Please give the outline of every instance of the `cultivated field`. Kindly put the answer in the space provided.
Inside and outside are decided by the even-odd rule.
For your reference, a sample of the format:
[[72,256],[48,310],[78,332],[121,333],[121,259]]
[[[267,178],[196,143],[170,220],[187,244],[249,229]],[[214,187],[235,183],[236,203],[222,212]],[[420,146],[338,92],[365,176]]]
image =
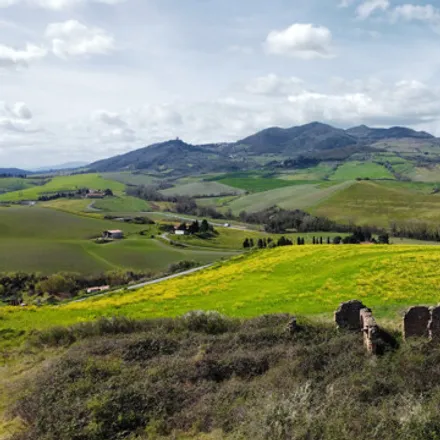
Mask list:
[[437,225],[440,220],[440,194],[428,194],[432,186],[422,184],[398,182],[394,184],[387,182],[382,183],[365,181],[356,183],[333,195],[318,205],[311,208],[311,212],[318,215],[322,215],[343,223],[352,222],[359,225],[375,225],[383,227],[389,227],[391,222],[424,222]]
[[395,178],[392,173],[383,166],[379,164],[371,162],[348,162],[341,165],[330,177],[331,180],[353,180],[357,178],[384,179],[393,179]]
[[[50,273],[65,271],[91,274],[116,269],[132,269],[155,272],[161,272],[167,269],[170,264],[184,260],[193,260],[203,263],[214,261],[232,254],[226,251],[183,249],[167,245],[157,240],[146,238],[158,233],[156,226],[134,225],[75,215],[60,211],[35,207],[2,208],[0,219],[0,267],[2,272],[16,271]],[[104,245],[97,245],[92,239],[99,236],[105,229],[122,229],[128,237],[124,240]],[[149,231],[145,238],[137,234],[143,230]]]
[[219,196],[238,195],[244,193],[244,191],[218,182],[212,181],[200,181],[181,185],[161,191],[164,195],[173,195],[193,197],[201,197],[212,196],[214,197]]
[[250,195],[239,198],[227,205],[235,214],[239,214],[243,210],[249,212],[257,212],[276,205],[285,209],[307,209],[329,198],[333,195],[351,186],[354,182],[349,181],[338,184],[327,182],[323,182],[319,184],[301,184]]

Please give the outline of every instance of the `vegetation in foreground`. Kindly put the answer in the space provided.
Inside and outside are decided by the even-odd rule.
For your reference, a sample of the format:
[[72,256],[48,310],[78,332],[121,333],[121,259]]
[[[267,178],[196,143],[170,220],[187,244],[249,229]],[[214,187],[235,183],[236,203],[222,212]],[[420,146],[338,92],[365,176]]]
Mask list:
[[440,436],[438,409],[440,402],[440,346],[429,342],[415,341],[374,359],[367,356],[363,347],[361,334],[338,332],[333,327],[300,320],[301,329],[293,334],[286,331],[289,315],[267,315],[247,321],[228,319],[216,313],[192,312],[176,320],[138,321],[114,319],[79,325],[70,329],[55,329],[34,335],[29,350],[41,351],[65,346],[66,351],[27,374],[26,380],[17,382],[9,390],[11,398],[7,415],[15,419],[15,440],[185,439],[328,440],[369,440],[373,438],[384,440],[437,440]]

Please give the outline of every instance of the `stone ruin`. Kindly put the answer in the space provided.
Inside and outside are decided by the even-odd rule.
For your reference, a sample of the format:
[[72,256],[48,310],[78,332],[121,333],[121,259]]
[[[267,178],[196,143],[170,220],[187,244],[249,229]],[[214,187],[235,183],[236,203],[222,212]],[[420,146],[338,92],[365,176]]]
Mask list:
[[360,315],[360,311],[366,308],[363,303],[357,300],[353,300],[347,302],[341,303],[338,309],[335,313],[335,321],[337,325],[338,329],[361,330]]
[[417,306],[415,307],[411,307],[405,314],[403,320],[403,336],[405,340],[416,337],[421,338],[428,338],[434,341],[440,341],[440,306],[435,307]]
[[[377,324],[371,309],[365,307],[361,301],[353,300],[341,304],[335,314],[335,319],[338,329],[344,329],[363,333],[363,337],[364,345],[368,353],[374,355],[383,354],[387,346],[388,347],[396,348],[397,344],[396,340],[389,334],[380,328]],[[439,319],[440,317],[440,309],[439,311]],[[440,318],[438,323],[440,324]]]
[[378,345],[380,342],[380,335],[381,333],[370,308],[363,308],[360,312],[360,320],[361,330],[363,333],[364,346],[369,354],[378,354]]

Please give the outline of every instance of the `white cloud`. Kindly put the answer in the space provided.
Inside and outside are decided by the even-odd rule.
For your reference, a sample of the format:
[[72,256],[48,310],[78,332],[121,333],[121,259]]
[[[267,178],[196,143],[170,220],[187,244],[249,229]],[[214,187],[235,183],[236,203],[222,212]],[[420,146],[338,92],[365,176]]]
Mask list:
[[397,21],[400,19],[408,21],[419,21],[429,23],[435,26],[440,26],[440,10],[436,8],[430,4],[421,6],[423,5],[404,4],[396,7],[392,14],[393,19]]
[[74,7],[82,4],[91,3],[100,3],[104,4],[113,5],[127,1],[128,0],[0,0],[0,8],[6,8],[18,4],[23,3],[29,6],[34,7],[51,10],[58,11]]
[[264,46],[267,53],[277,55],[293,56],[304,59],[323,58],[328,58],[332,56],[332,34],[328,28],[324,27],[318,27],[311,24],[303,24],[297,23],[283,30],[275,30],[269,33]]
[[31,132],[30,125],[31,125],[32,113],[28,106],[22,102],[18,102],[11,105],[5,102],[0,102],[0,131],[9,132],[22,133]]
[[0,68],[6,68],[22,66],[27,66],[29,62],[35,61],[43,58],[47,55],[47,51],[45,48],[28,43],[24,49],[15,49],[15,48],[0,44]]
[[357,11],[357,16],[361,19],[366,19],[372,15],[376,10],[380,10],[385,11],[391,6],[389,0],[367,0],[358,6]]
[[96,27],[89,27],[75,20],[70,20],[65,22],[53,23],[48,26],[45,34],[48,39],[51,39],[53,53],[62,58],[67,58],[71,56],[78,56],[94,54],[106,54],[112,51],[115,47],[115,43],[113,37],[104,30]]
[[272,73],[264,76],[253,79],[246,85],[246,91],[252,94],[258,95],[277,96],[287,95],[296,91],[303,86],[303,81],[296,77],[292,77],[284,78]]
[[103,110],[100,110],[93,113],[92,117],[93,119],[109,126],[124,127],[126,127],[127,124],[118,113],[114,113]]

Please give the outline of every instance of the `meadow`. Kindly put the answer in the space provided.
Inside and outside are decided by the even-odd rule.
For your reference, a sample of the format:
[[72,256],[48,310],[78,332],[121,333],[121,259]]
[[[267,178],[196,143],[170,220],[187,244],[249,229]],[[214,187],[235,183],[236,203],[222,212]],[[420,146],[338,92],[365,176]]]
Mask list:
[[305,316],[318,316],[329,320],[340,302],[357,298],[374,309],[376,318],[398,322],[401,311],[410,305],[423,304],[437,304],[440,299],[440,253],[436,246],[412,246],[398,245],[388,246],[366,245],[316,246],[310,245],[289,247],[258,251],[238,256],[198,273],[149,286],[134,292],[119,293],[78,303],[51,306],[19,308],[5,307],[0,309],[0,333],[8,335],[3,344],[15,344],[31,331],[60,325],[64,326],[101,317],[123,316],[135,318],[171,317],[181,315],[191,310],[216,310],[229,316],[248,317],[271,313],[290,313]]
[[192,197],[220,196],[235,195],[244,193],[244,191],[218,182],[212,181],[202,181],[198,182],[194,182],[181,185],[176,185],[175,187],[171,188],[161,191],[164,195],[172,195]]
[[301,182],[301,184],[276,189],[262,193],[251,194],[234,200],[226,206],[238,215],[241,211],[254,212],[262,211],[275,205],[285,209],[307,209],[327,199],[345,189],[351,186],[354,182],[349,181],[338,184],[329,182],[321,182],[318,184],[307,183]]
[[388,170],[382,165],[376,163],[370,162],[358,162],[355,161],[351,162],[347,162],[338,167],[337,169],[330,177],[331,180],[353,180],[359,178],[382,179],[395,179],[392,173]]
[[43,186],[36,186],[22,190],[10,192],[0,195],[0,201],[11,202],[25,200],[36,200],[40,195],[54,193],[62,191],[72,191],[83,188],[87,188],[97,190],[111,189],[112,191],[122,193],[125,189],[125,185],[117,181],[102,178],[99,174],[80,174],[76,175],[55,177]]
[[313,214],[325,216],[342,223],[347,223],[351,222],[360,225],[373,225],[388,228],[391,222],[403,223],[410,222],[437,224],[440,220],[440,194],[430,194],[432,186],[408,182],[380,182],[362,181],[354,184],[333,195],[310,209]]
[[[0,267],[2,272],[16,271],[50,273],[65,271],[90,274],[117,269],[134,269],[158,273],[166,270],[170,264],[185,260],[193,260],[203,263],[214,261],[226,256],[230,256],[231,252],[212,249],[201,250],[185,249],[170,246],[149,237],[158,234],[157,226],[135,225],[70,214],[66,212],[36,207],[14,207],[12,208],[2,208],[0,219]],[[128,238],[114,243],[103,245],[96,244],[92,239],[99,236],[105,229],[122,229]],[[138,232],[147,230],[146,238],[140,236]]]

